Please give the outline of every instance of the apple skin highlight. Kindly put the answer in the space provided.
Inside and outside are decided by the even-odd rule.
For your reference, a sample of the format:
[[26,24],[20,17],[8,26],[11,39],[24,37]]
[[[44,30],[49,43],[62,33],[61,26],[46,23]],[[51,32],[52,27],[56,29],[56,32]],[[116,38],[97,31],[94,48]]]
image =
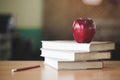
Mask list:
[[92,40],[94,36],[96,30],[96,26],[94,22],[91,18],[80,18],[76,19],[73,23],[72,30],[73,36],[76,42],[81,43],[90,43]]

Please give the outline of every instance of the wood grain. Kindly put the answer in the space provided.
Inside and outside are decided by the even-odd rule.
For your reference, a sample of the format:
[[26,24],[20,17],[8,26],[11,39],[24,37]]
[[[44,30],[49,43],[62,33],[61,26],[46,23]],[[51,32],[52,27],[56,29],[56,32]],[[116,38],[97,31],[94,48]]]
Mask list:
[[[119,80],[120,78],[120,70],[119,72],[120,68],[120,61],[104,61],[104,65],[105,64],[103,69],[86,70],[63,70],[57,71],[57,70],[50,67],[46,65],[41,61],[0,61],[0,80]],[[11,69],[16,68],[27,66],[36,65],[36,64],[40,64],[41,67],[39,68],[32,69],[24,71],[18,72],[11,73]]]

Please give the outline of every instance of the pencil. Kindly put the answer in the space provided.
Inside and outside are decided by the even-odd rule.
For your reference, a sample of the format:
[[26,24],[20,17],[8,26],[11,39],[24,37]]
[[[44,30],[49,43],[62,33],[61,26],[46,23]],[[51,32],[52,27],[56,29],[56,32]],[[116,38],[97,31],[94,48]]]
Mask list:
[[37,68],[41,66],[39,65],[34,65],[36,66],[31,66],[19,68],[13,69],[10,71],[15,72],[22,71],[30,69]]

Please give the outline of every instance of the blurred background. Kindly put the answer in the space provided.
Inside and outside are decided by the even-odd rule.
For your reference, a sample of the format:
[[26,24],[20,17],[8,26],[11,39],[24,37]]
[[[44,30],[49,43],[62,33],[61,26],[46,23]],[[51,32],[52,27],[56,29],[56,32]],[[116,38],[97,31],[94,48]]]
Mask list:
[[89,17],[93,19],[95,21],[96,25],[96,33],[93,40],[106,41],[114,41],[116,44],[116,50],[112,51],[112,58],[110,59],[116,60],[120,60],[120,53],[119,55],[120,49],[120,21],[120,0],[0,0],[0,60],[43,60],[44,58],[40,56],[41,52],[40,51],[41,44],[40,41],[43,40],[73,40],[73,38],[71,30],[73,22],[76,18],[83,17]]

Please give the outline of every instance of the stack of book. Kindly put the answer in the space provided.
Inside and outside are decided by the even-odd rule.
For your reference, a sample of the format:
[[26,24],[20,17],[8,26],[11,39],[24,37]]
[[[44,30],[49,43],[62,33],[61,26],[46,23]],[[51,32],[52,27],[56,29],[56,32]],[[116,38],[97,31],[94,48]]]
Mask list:
[[59,70],[64,69],[92,69],[103,68],[103,60],[110,59],[111,57],[111,50],[114,50],[115,48],[115,43],[113,42],[107,42],[99,41],[101,42],[94,41],[90,43],[78,43],[74,41],[64,41],[60,40],[62,41],[40,41],[42,42],[41,55],[41,56],[45,58],[45,64],[49,65],[50,66]]

